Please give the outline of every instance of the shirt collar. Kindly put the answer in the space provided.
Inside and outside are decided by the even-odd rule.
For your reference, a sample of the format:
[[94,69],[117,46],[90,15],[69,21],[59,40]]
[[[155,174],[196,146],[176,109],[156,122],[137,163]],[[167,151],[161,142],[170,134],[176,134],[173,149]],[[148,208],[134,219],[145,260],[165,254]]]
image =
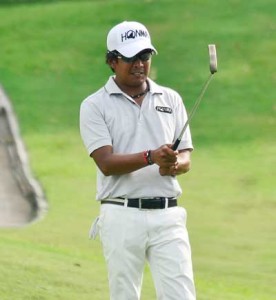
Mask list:
[[[114,76],[110,76],[105,86],[106,91],[111,95],[114,94],[123,94],[123,92],[118,86],[115,82],[114,79],[115,76],[113,75]],[[161,87],[152,80],[149,77],[147,80],[149,84],[149,92],[153,94],[163,94]]]
[[163,94],[163,91],[159,85],[154,82],[154,81],[149,78],[147,79],[149,86],[150,90],[149,88],[150,93],[155,94]]
[[106,91],[111,95],[114,94],[123,94],[123,92],[118,86],[115,82],[114,80],[115,76],[110,76],[105,86]]

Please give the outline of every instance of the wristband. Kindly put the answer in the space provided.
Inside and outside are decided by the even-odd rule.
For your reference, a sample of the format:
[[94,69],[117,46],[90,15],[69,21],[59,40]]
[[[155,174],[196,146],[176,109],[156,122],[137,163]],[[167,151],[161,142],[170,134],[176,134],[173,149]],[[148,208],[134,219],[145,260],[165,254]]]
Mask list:
[[151,154],[151,150],[149,150],[148,153],[147,160],[149,165],[151,165],[155,163],[152,161]]
[[146,164],[148,165],[148,159],[147,161],[148,151],[144,151],[143,153],[143,157]]
[[146,165],[150,165],[154,164],[154,163],[151,158],[151,150],[146,150],[148,151],[144,151],[143,154],[144,161],[148,164]]

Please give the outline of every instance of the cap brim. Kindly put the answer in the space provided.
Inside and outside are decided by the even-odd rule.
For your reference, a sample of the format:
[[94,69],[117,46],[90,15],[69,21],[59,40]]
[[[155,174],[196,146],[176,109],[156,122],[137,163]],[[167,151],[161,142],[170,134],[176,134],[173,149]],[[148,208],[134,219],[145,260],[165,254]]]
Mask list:
[[124,45],[124,46],[117,49],[116,50],[124,56],[129,58],[134,56],[138,53],[146,49],[149,49],[155,52],[155,54],[159,53],[157,51],[150,43],[146,42],[138,41],[140,42],[130,44],[128,45]]

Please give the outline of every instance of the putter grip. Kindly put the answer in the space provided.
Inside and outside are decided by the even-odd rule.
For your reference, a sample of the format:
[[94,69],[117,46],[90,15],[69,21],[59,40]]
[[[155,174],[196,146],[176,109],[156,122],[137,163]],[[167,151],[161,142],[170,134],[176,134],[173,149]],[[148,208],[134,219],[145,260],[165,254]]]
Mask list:
[[174,143],[172,147],[172,150],[175,150],[173,151],[177,150],[177,149],[179,145],[181,140],[179,139],[177,139]]

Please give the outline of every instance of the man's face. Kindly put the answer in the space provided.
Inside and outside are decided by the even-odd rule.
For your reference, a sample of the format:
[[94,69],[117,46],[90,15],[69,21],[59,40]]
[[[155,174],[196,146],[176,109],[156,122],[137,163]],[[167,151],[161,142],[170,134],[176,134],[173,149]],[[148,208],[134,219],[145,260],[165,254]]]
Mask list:
[[116,81],[120,84],[124,86],[131,87],[138,87],[142,85],[146,80],[148,76],[150,71],[151,61],[151,56],[150,52],[141,52],[132,59],[134,61],[125,61],[125,58],[120,56],[114,61],[112,66],[115,72]]

